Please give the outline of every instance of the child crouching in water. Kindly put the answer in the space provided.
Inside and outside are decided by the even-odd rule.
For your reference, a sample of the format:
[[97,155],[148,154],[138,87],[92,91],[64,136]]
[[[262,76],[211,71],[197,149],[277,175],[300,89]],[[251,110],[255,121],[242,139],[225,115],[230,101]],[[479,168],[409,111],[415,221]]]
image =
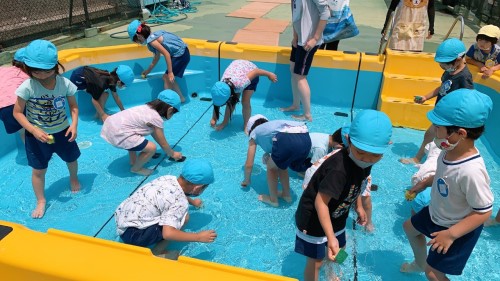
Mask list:
[[115,212],[115,220],[117,228],[117,233],[125,243],[145,247],[154,245],[152,251],[154,255],[164,257],[168,254],[166,247],[169,241],[176,241],[213,243],[217,236],[215,230],[207,230],[196,233],[189,233],[181,230],[189,221],[188,204],[189,196],[200,196],[208,186],[214,182],[214,176],[211,164],[206,159],[193,159],[185,162],[180,176],[162,176],[142,186],[133,194],[118,206]]
[[[154,171],[143,167],[151,158],[156,153],[156,145],[144,138],[150,134],[168,156],[178,160],[182,159],[182,154],[173,150],[168,143],[164,134],[164,121],[169,119],[176,113],[180,111],[180,106],[181,102],[179,97],[173,90],[164,90],[158,95],[157,99],[140,106],[133,107],[109,116],[104,123],[101,132],[101,136],[109,143],[116,147],[128,150],[129,154],[131,168],[130,171],[134,173],[146,176],[151,174]],[[140,152],[138,157],[136,152]]]
[[[45,40],[36,40],[27,45],[24,63],[30,79],[23,82],[16,91],[17,99],[14,109],[13,114],[16,119],[26,130],[25,143],[28,165],[32,167],[32,182],[37,201],[37,205],[30,216],[34,218],[42,218],[45,212],[46,200],[44,193],[45,183],[45,177],[49,161],[55,152],[67,164],[70,175],[71,192],[76,192],[80,190],[80,184],[78,178],[78,159],[80,155],[80,151],[75,140],[77,138],[78,108],[75,96],[77,88],[70,80],[59,75],[59,66],[64,69],[59,63],[57,50],[54,44]],[[70,125],[66,112],[67,103],[69,104],[71,119]]]
[[[310,165],[310,159],[307,158],[311,148],[311,141],[307,127],[304,122],[291,121],[285,120],[276,120],[270,121],[263,115],[258,114],[251,117],[247,124],[247,130],[249,133],[249,143],[245,165],[244,180],[241,184],[243,188],[249,186],[251,182],[251,176],[256,150],[258,145],[264,150],[263,161],[267,168],[267,180],[269,191],[269,195],[259,195],[259,200],[274,207],[279,207],[278,196],[290,204],[291,200],[288,167],[297,172],[304,172]],[[278,194],[278,179],[282,185],[282,192]]]
[[307,257],[304,273],[304,280],[318,280],[320,268],[326,256],[331,261],[335,261],[340,249],[345,247],[346,243],[345,227],[351,205],[356,202],[356,211],[358,215],[358,223],[362,225],[366,224],[366,215],[362,205],[360,196],[362,189],[362,183],[370,175],[372,166],[382,159],[383,154],[389,145],[392,132],[392,124],[386,114],[373,110],[364,110],[355,117],[351,125],[346,147],[336,152],[322,163],[311,178],[307,187],[301,197],[295,214],[296,232],[295,252]]
[[[260,76],[266,76],[273,83],[277,82],[277,77],[274,73],[260,69],[252,62],[245,60],[235,60],[226,68],[221,81],[215,83],[211,90],[214,107],[213,114],[210,125],[218,131],[222,130],[229,122],[235,109],[236,105],[239,101],[242,94],[242,100],[243,128],[247,134],[246,128],[247,122],[251,115],[251,105],[250,101],[252,94],[256,91]],[[220,107],[226,105],[223,122],[218,125],[215,125],[219,119]]]
[[[412,248],[415,260],[410,263],[404,263],[401,267],[402,272],[424,272],[429,280],[449,280],[446,274],[461,275],[464,268],[480,236],[484,224],[492,214],[493,196],[490,186],[490,180],[483,159],[474,144],[484,131],[484,126],[493,107],[492,99],[476,90],[460,89],[448,94],[426,115],[436,129],[434,142],[438,148],[443,150],[438,159],[436,172],[433,179],[430,204],[408,220],[404,222],[403,227]],[[426,236],[432,240],[426,244]],[[427,254],[426,245],[431,247]]]

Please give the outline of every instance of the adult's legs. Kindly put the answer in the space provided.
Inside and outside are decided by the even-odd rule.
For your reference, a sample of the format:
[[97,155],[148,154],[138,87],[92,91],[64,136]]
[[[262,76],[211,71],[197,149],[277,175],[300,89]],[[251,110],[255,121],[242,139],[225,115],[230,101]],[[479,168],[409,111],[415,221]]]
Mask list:
[[401,158],[399,161],[404,164],[408,164],[417,163],[415,164],[421,163],[422,158],[425,154],[425,146],[435,138],[435,128],[432,124],[426,131],[424,135],[424,138],[416,155],[412,158]]
[[292,81],[295,80],[297,84],[298,94],[299,92],[300,102],[302,103],[303,109],[303,114],[301,115],[292,115],[292,117],[296,119],[303,120],[312,121],[312,117],[310,107],[310,88],[307,80],[307,76],[293,73],[292,76]]
[[182,103],[186,102],[185,101],[185,98],[182,93],[178,84],[174,78],[174,81],[172,82],[170,81],[167,74],[164,74],[163,77],[164,85],[164,89],[171,89],[176,92],[179,96]]
[[32,215],[31,213],[32,218],[42,218],[44,215],[46,203],[46,199],[44,195],[45,179],[45,177],[47,169],[46,168],[44,169],[32,169],[32,183],[35,194],[37,200],[37,204],[36,208],[32,211]]
[[145,163],[149,161],[156,151],[156,146],[153,142],[149,141],[145,148],[140,152],[135,162],[132,166],[130,171],[141,175],[146,176],[150,175],[153,171],[152,169],[148,169],[143,167]]
[[292,111],[298,111],[300,107],[300,96],[298,88],[298,82],[296,79],[294,72],[295,62],[290,61],[290,71],[292,75],[291,78],[291,85],[293,97],[293,101],[291,106],[284,108],[280,108],[280,110],[285,112]]

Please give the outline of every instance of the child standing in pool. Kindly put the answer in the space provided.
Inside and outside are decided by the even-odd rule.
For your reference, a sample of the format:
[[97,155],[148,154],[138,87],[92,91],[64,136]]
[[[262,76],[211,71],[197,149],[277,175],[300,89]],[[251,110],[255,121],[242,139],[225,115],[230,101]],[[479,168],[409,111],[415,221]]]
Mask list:
[[364,110],[357,115],[352,122],[347,140],[348,146],[330,156],[315,172],[301,197],[295,214],[296,234],[295,251],[307,257],[304,273],[304,280],[318,280],[320,268],[325,257],[334,262],[340,249],[345,247],[346,241],[345,227],[351,205],[356,202],[356,211],[358,215],[358,222],[363,226],[366,222],[366,215],[363,209],[360,197],[362,183],[370,175],[372,166],[380,160],[389,144],[392,133],[392,126],[389,118],[384,113],[372,110]]
[[[309,159],[307,159],[311,146],[311,140],[309,136],[307,127],[304,122],[280,120],[269,121],[265,116],[258,114],[251,117],[247,124],[247,130],[249,134],[249,142],[247,156],[244,171],[244,181],[240,184],[244,187],[250,186],[251,180],[251,176],[257,145],[258,145],[264,150],[263,161],[267,168],[267,180],[269,191],[269,195],[259,195],[259,200],[274,207],[279,207],[278,198],[279,196],[287,202],[291,202],[290,186],[289,182],[288,167],[297,172],[304,172],[311,165]],[[278,179],[282,185],[282,192],[278,194]]]
[[124,86],[131,85],[134,79],[134,74],[131,68],[125,65],[120,65],[111,72],[88,66],[83,66],[78,68],[73,71],[70,80],[77,86],[78,90],[84,90],[92,96],[92,103],[98,115],[103,122],[108,116],[104,111],[105,104],[109,95],[107,90],[110,90],[115,101],[120,110],[124,110],[124,107],[117,93],[117,87],[120,88]]
[[[14,108],[13,115],[26,131],[25,147],[28,160],[28,165],[32,167],[32,182],[37,201],[37,205],[31,215],[34,218],[42,218],[45,212],[46,199],[44,195],[45,177],[49,161],[55,152],[66,163],[69,170],[71,191],[76,192],[80,190],[80,184],[78,178],[78,159],[80,155],[80,151],[75,141],[77,137],[78,111],[75,95],[77,88],[70,80],[59,75],[59,66],[57,50],[54,44],[45,40],[35,40],[26,47],[25,64],[27,73],[31,78],[22,83],[16,91],[18,97]],[[67,102],[69,106],[71,115],[71,125],[66,114]]]
[[128,33],[132,41],[141,44],[147,44],[147,48],[154,54],[153,60],[147,69],[142,72],[143,77],[147,76],[159,61],[161,55],[163,55],[166,61],[167,69],[163,77],[164,85],[164,89],[172,89],[178,94],[182,103],[186,100],[185,99],[174,77],[182,78],[186,68],[190,60],[190,53],[186,44],[177,36],[171,33],[162,30],[151,33],[150,27],[136,19],[128,25]]
[[[474,87],[472,75],[467,67],[464,59],[466,51],[465,45],[458,39],[452,38],[446,40],[439,45],[435,56],[435,60],[444,71],[444,72],[441,78],[442,84],[427,95],[423,96],[415,96],[415,102],[421,104],[428,100],[436,97],[436,105],[447,94],[455,90],[464,88],[473,89]],[[420,163],[425,153],[425,145],[433,140],[435,136],[435,128],[431,125],[424,134],[424,137],[417,153],[413,158],[402,158],[398,160],[404,164],[416,164]]]
[[206,159],[193,159],[185,162],[180,177],[170,176],[162,176],[144,185],[118,206],[115,212],[115,217],[117,232],[125,243],[144,247],[155,245],[152,250],[153,254],[162,257],[167,255],[166,247],[169,241],[175,241],[212,243],[218,236],[214,230],[207,230],[196,233],[190,233],[182,231],[183,226],[189,221],[188,204],[189,196],[199,196],[208,186],[214,182],[214,176],[212,167]]
[[[176,160],[182,159],[182,154],[173,150],[170,146],[165,138],[164,131],[164,121],[169,119],[176,113],[180,111],[180,100],[178,95],[172,90],[165,90],[160,92],[156,100],[147,103],[147,104],[130,108],[109,116],[104,122],[101,132],[101,136],[109,143],[116,147],[128,150],[129,154],[131,168],[131,172],[146,176],[151,174],[153,170],[142,167],[152,158],[156,151],[156,145],[152,142],[148,141],[144,136],[152,135],[155,140],[166,154]],[[138,157],[136,152],[140,152]]]
[[14,117],[13,114],[14,105],[17,99],[15,92],[18,87],[29,77],[24,71],[23,63],[25,54],[25,48],[21,48],[16,52],[12,61],[12,66],[6,67],[0,67],[0,120],[2,120],[7,134],[12,134],[19,131],[21,139],[24,143],[25,135],[25,130],[17,121]]
[[[242,99],[243,128],[246,133],[246,125],[251,115],[251,105],[250,100],[252,95],[257,88],[260,76],[265,76],[273,83],[277,82],[277,77],[274,73],[260,69],[252,62],[245,60],[235,60],[226,68],[221,81],[215,83],[211,90],[211,93],[214,106],[213,115],[210,124],[213,127],[218,131],[222,130],[229,122],[236,105],[239,101],[241,94],[243,94]],[[223,121],[218,125],[216,124],[219,118],[219,111],[221,106],[226,105],[226,107]]]
[[[430,204],[408,220],[404,222],[403,227],[412,248],[415,260],[410,263],[404,263],[401,267],[402,272],[425,272],[428,280],[449,280],[446,274],[461,275],[464,268],[479,238],[485,223],[492,213],[493,195],[490,186],[490,180],[483,159],[474,144],[484,131],[484,126],[492,110],[493,104],[491,98],[475,90],[465,89],[460,89],[447,94],[426,117],[434,124],[436,132],[435,144],[443,151],[438,158],[436,171],[432,185]],[[426,236],[431,239],[427,244],[431,246],[427,254],[426,243]]]

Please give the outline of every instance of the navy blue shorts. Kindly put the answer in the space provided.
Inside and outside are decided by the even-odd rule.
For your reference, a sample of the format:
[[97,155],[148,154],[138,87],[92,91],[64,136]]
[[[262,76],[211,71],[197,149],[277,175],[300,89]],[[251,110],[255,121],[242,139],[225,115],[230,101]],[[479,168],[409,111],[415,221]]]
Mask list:
[[79,157],[81,153],[76,142],[77,141],[69,142],[70,134],[66,137],[65,135],[67,128],[59,132],[52,134],[54,138],[55,143],[51,144],[43,143],[38,140],[30,133],[26,131],[26,136],[25,145],[28,162],[28,165],[35,169],[41,170],[48,168],[48,163],[51,158],[53,153],[55,153],[64,161],[68,163],[76,161]]
[[14,105],[12,105],[0,109],[0,120],[2,120],[7,134],[12,134],[18,131],[23,128],[17,121],[14,117],[13,114]]
[[302,46],[293,47],[293,44],[292,46],[292,50],[290,58],[290,61],[295,63],[294,68],[294,73],[300,75],[307,76],[310,68],[311,67],[314,55],[318,48],[318,46],[316,46],[309,51],[310,52],[306,51],[305,50]]
[[[294,251],[305,256],[313,259],[322,260],[326,257],[327,242],[320,244],[316,244],[308,242],[304,240],[296,235],[295,247]],[[336,236],[338,241],[340,249],[341,248],[345,247],[346,243],[346,235],[344,230],[340,235]]]
[[279,132],[273,139],[273,142],[271,156],[277,167],[284,170],[290,167],[293,171],[300,172],[306,171],[311,165],[310,160],[308,157],[311,147],[311,140],[308,133],[283,133]]
[[258,76],[252,80],[251,79],[251,83],[248,86],[244,88],[244,91],[249,90],[255,91],[257,90],[257,86],[259,82],[259,76]]
[[[179,57],[171,57],[173,72],[174,76],[177,77],[182,78],[189,62],[190,62],[190,53],[188,48],[186,46],[184,53]],[[168,72],[168,68],[165,73],[167,74]]]
[[70,77],[70,81],[75,85],[76,85],[78,90],[85,90],[87,86],[86,83],[86,81],[84,77],[83,72],[84,67],[79,67],[73,71]]
[[146,138],[142,143],[132,148],[126,150],[131,151],[142,151],[147,145],[149,141]]
[[125,232],[120,236],[123,241],[128,244],[145,247],[155,244],[163,240],[162,231],[163,227],[158,224],[155,224],[144,229],[140,229],[132,227],[127,228]]
[[[427,258],[427,263],[432,267],[446,274],[455,275],[461,275],[468,259],[469,258],[482,231],[483,224],[469,233],[455,240],[448,250],[446,254],[441,254],[430,249]],[[447,228],[436,224],[431,220],[428,206],[423,208],[420,212],[411,217],[411,222],[414,228],[427,237],[432,238],[430,234],[437,231],[446,230]]]

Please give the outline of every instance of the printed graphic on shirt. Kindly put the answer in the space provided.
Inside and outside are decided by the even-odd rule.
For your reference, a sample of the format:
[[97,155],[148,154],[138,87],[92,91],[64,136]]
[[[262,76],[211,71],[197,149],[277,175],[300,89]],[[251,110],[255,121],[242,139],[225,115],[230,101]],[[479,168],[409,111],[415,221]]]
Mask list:
[[440,194],[444,197],[448,197],[449,192],[448,185],[444,179],[443,178],[439,178],[437,181],[437,187]]
[[332,215],[334,218],[338,218],[345,214],[345,213],[349,211],[349,208],[351,204],[355,201],[357,197],[360,193],[360,188],[359,186],[351,185],[349,192],[343,203],[340,204],[334,211]]
[[31,98],[26,105],[26,111],[27,119],[33,124],[38,125],[51,131],[56,131],[59,129],[61,130],[67,127],[67,118],[65,110],[65,97],[61,96],[56,97],[47,95],[42,95],[44,96]]
[[450,89],[453,83],[451,80],[447,80],[442,83],[439,91],[439,95],[441,96],[445,96]]

